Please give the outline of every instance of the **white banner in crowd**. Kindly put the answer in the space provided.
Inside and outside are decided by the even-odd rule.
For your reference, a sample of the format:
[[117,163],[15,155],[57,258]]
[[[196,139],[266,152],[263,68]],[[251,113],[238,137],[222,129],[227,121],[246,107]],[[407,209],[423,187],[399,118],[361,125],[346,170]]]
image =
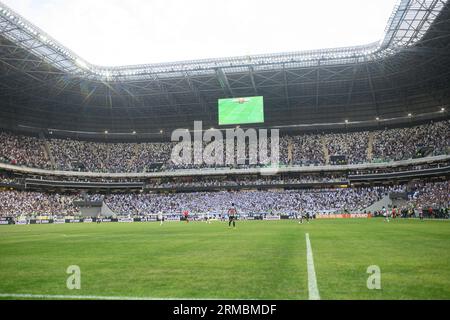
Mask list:
[[280,220],[281,218],[281,216],[277,215],[266,215],[268,216],[264,216],[263,219],[264,220]]
[[324,214],[319,214],[315,216],[318,219],[332,219],[351,218],[370,218],[371,216],[372,215],[366,214],[328,214],[330,215]]
[[164,217],[164,221],[181,221],[180,217]]

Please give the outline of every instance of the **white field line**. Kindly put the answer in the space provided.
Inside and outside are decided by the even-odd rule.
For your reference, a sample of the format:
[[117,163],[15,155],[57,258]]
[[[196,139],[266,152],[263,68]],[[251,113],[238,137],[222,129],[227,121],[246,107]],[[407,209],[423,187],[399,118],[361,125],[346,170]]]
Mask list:
[[36,294],[18,294],[10,293],[12,294],[4,293],[0,293],[0,298],[12,298],[35,299],[55,299],[59,300],[63,299],[76,300],[223,300],[221,299],[199,298],[167,298],[145,297],[139,297],[117,296],[108,296],[86,295],[58,295]]
[[307,258],[307,262],[308,280],[308,284],[309,300],[320,300],[320,297],[318,289],[315,270],[311,245],[309,237],[309,233],[306,233],[306,238]]

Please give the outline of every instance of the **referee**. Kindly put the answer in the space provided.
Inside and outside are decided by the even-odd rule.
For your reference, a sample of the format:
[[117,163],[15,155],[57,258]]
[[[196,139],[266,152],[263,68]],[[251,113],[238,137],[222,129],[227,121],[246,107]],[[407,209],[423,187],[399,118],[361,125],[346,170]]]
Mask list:
[[232,203],[231,206],[228,211],[229,221],[229,228],[231,227],[231,223],[233,223],[233,228],[235,228],[235,223],[237,211],[234,205],[234,203]]

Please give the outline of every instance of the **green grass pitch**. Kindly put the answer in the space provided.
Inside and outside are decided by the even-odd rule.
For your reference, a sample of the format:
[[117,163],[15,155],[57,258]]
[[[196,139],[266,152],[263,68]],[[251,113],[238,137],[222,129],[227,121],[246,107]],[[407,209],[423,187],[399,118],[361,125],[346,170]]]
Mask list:
[[[226,223],[217,221],[207,224],[203,222],[168,222],[161,226],[157,223],[123,223],[0,226],[0,294],[86,295],[167,298],[280,299],[308,299],[308,280],[305,233],[309,233],[313,254],[319,292],[322,299],[450,299],[450,221],[435,221],[399,220],[387,223],[380,219],[344,219],[340,220],[318,220],[301,225],[294,221],[238,221],[236,229],[229,229]],[[78,265],[81,270],[81,290],[66,289],[66,270],[69,265]],[[369,275],[366,271],[369,265],[378,265],[381,270],[381,290],[368,290],[366,284]]]
[[219,125],[243,124],[260,123],[264,123],[264,117],[263,96],[255,97],[242,98],[240,99],[245,99],[246,103],[241,103],[236,101],[240,98],[224,99],[219,99]]

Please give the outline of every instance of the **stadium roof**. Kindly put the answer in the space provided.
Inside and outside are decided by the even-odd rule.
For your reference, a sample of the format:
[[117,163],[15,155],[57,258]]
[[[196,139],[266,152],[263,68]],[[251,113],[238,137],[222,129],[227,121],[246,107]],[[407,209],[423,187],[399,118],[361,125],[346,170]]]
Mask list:
[[276,5],[270,0],[197,0],[193,1],[177,0],[134,0],[122,1],[100,0],[2,0],[5,4],[42,29],[90,63],[105,66],[113,66],[247,55],[338,47],[370,43],[381,39],[388,19],[397,0],[346,0],[342,1],[328,0],[313,1],[309,0],[284,0]]
[[259,95],[265,96],[266,126],[300,127],[305,125],[338,123],[357,124],[397,118],[409,121],[407,114],[416,116],[420,114],[438,117],[449,101],[450,60],[448,56],[450,31],[448,2],[441,0],[401,0],[395,8],[389,20],[383,39],[375,43],[352,47],[236,57],[117,67],[103,67],[90,64],[4,5],[0,5],[0,103],[0,116],[2,127],[17,128],[51,128],[57,130],[121,133],[159,134],[161,129],[166,131],[182,127],[191,127],[194,120],[203,120],[206,126],[217,126],[217,98]]

